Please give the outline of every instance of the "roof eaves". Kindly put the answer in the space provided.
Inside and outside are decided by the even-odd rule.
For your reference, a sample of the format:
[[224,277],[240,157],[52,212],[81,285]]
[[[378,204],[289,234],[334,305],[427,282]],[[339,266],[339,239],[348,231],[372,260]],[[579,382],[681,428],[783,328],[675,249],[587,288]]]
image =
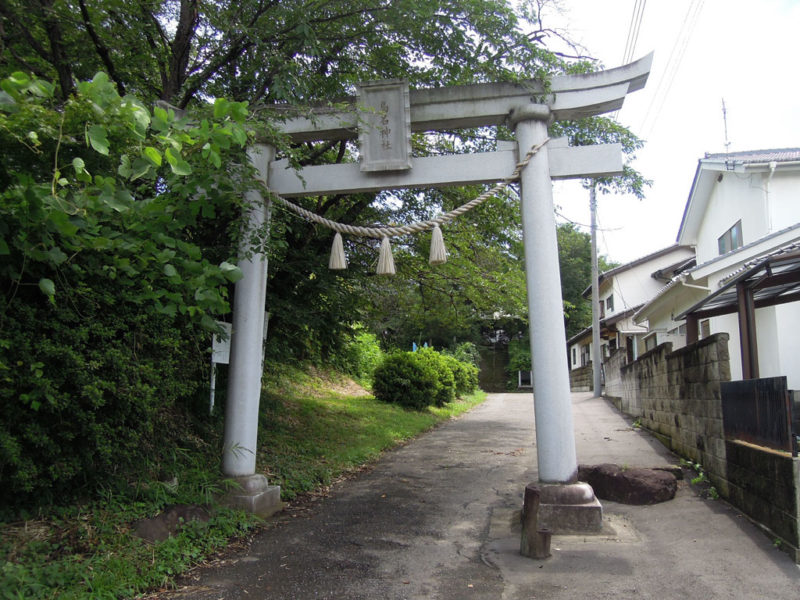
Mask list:
[[[681,245],[677,243],[636,259],[608,270],[602,273],[598,277],[598,285],[601,286],[603,282],[610,278],[656,258],[663,256],[677,250],[684,249],[691,250],[691,246]],[[583,291],[582,296],[586,298],[591,294],[592,285],[591,284]]]

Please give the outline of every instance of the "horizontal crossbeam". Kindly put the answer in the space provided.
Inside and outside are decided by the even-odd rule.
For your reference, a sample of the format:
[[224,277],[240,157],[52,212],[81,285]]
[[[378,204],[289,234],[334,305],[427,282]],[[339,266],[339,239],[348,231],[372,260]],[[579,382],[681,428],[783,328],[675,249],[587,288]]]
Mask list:
[[[270,165],[269,186],[272,191],[281,196],[290,197],[367,192],[373,192],[388,189],[423,188],[491,183],[502,180],[513,173],[518,159],[515,150],[500,150],[493,152],[418,158],[412,159],[412,167],[409,171],[398,173],[379,173],[361,172],[358,163],[351,163],[305,167],[298,172],[294,171],[286,160],[275,161]],[[622,150],[619,144],[572,147],[550,147],[548,154],[551,179],[584,178],[617,175],[622,173]]]
[[[410,90],[411,130],[417,132],[499,125],[504,123],[512,109],[528,103],[548,104],[555,120],[572,120],[610,112],[621,108],[626,94],[642,88],[647,79],[652,61],[652,53],[642,59],[614,69],[592,73],[553,77],[549,91],[544,90],[539,82],[532,80],[519,83],[492,83],[414,90]],[[322,108],[311,109],[308,116],[289,118],[278,127],[298,142],[328,139],[349,139],[357,137],[358,116],[355,107],[356,99],[350,96],[341,102],[346,106],[340,109]],[[278,110],[282,107],[269,107]]]

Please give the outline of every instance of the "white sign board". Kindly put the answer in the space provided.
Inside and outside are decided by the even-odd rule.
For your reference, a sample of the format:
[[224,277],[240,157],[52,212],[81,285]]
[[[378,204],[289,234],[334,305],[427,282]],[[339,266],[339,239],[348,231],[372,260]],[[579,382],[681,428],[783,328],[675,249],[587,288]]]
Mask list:
[[232,323],[216,322],[225,330],[225,335],[221,336],[216,334],[213,336],[212,347],[212,362],[218,364],[229,364],[230,352],[230,343],[232,327]]
[[361,84],[358,88],[359,128],[359,145],[361,157],[360,170],[365,172],[380,171],[403,171],[411,168],[410,146],[411,122],[408,84],[403,80],[386,80]]

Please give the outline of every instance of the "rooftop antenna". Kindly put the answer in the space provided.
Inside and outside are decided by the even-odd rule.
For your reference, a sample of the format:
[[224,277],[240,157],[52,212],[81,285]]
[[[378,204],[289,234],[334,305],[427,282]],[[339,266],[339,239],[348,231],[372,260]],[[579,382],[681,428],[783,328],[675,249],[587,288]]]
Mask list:
[[726,158],[725,164],[727,169],[733,169],[733,164],[732,161],[729,165],[729,160],[730,147],[731,143],[728,138],[727,117],[727,110],[724,98],[722,98],[722,110],[724,130],[724,142]]

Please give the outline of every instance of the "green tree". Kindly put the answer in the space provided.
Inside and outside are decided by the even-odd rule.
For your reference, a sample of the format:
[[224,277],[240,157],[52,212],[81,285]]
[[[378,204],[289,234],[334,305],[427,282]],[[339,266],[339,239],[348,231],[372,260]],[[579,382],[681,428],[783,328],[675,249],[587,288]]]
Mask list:
[[183,108],[202,98],[224,96],[253,103],[287,100],[300,105],[316,99],[329,100],[350,92],[355,81],[402,75],[416,85],[422,86],[504,79],[522,74],[526,77],[546,75],[560,59],[540,45],[521,25],[527,20],[502,0],[448,0],[435,2],[414,0],[218,0],[203,2],[196,0],[3,0],[0,5],[4,46],[2,61],[7,73],[21,69],[58,82],[57,96],[65,98],[75,89],[75,82],[87,79],[100,69],[108,73],[122,95],[129,91],[149,100],[162,99]]
[[[552,73],[589,70],[592,64],[548,51],[545,43],[549,34],[540,17],[548,2],[524,3],[519,11],[502,0],[466,0],[438,2],[411,0],[256,0],[199,2],[195,0],[99,0],[89,3],[84,0],[3,0],[0,5],[4,51],[0,56],[0,71],[24,70],[57,81],[56,96],[63,99],[99,69],[107,72],[120,93],[133,92],[147,102],[163,100],[182,108],[200,108],[207,98],[226,97],[249,102],[263,118],[280,118],[287,110],[275,111],[275,105],[300,107],[316,101],[327,102],[351,93],[357,81],[404,76],[413,88],[525,78],[547,79]],[[405,284],[389,284],[396,296],[379,300],[372,291],[385,285],[368,274],[377,251],[373,241],[347,241],[351,269],[345,274],[331,273],[325,268],[332,234],[275,210],[270,247],[269,301],[271,338],[269,352],[277,356],[326,357],[343,349],[352,323],[368,318],[386,325],[374,331],[400,331],[397,317],[368,316],[372,311],[420,296],[413,313],[420,317],[403,326],[413,340],[423,330],[444,341],[468,331],[473,340],[480,320],[496,312],[519,314],[525,300],[521,274],[512,264],[520,259],[517,227],[504,215],[475,213],[480,220],[455,224],[446,230],[452,261],[434,272],[425,265],[419,241],[403,240],[397,249]],[[400,194],[404,206],[386,201],[387,195],[344,195],[298,200],[305,208],[332,219],[352,223],[403,222],[418,213],[431,213],[479,193],[475,188],[451,193]],[[456,152],[490,146],[502,131],[465,131],[452,136],[415,136],[415,153]],[[299,144],[281,149],[299,165],[355,161],[354,145],[346,140],[318,144]],[[225,232],[206,228],[206,244],[225,246]]]
[[233,262],[236,246],[232,235],[224,246],[198,245],[206,229],[228,222],[233,232],[243,190],[236,182],[247,182],[251,173],[244,166],[246,106],[221,100],[190,120],[158,107],[151,110],[132,96],[121,97],[104,73],[78,84],[71,98],[59,103],[53,85],[18,72],[0,82],[0,235],[0,489],[1,501],[45,500],[58,493],[70,494],[158,462],[169,448],[160,443],[180,402],[187,403],[200,388],[206,363],[203,352],[215,320],[229,311],[228,286],[242,275]]

